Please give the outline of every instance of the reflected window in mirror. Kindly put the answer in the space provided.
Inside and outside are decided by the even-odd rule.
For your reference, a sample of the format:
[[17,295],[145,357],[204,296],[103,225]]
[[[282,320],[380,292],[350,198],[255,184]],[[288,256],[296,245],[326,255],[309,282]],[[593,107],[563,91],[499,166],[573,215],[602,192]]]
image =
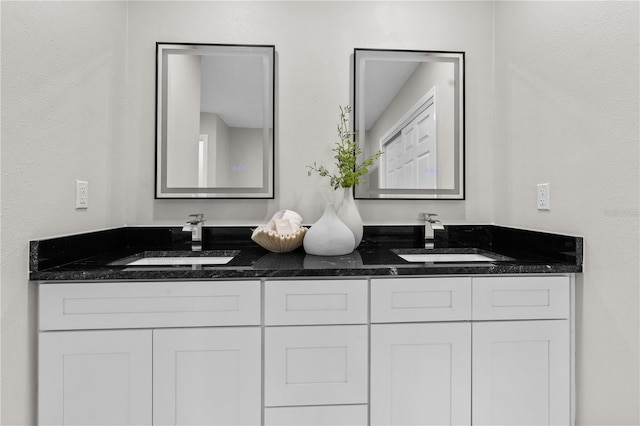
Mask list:
[[364,49],[356,48],[354,53],[354,131],[364,158],[379,150],[384,153],[377,164],[373,167],[365,182],[355,187],[355,199],[464,199],[464,52]]
[[234,45],[157,42],[156,58],[156,198],[274,198],[274,117],[275,45]]

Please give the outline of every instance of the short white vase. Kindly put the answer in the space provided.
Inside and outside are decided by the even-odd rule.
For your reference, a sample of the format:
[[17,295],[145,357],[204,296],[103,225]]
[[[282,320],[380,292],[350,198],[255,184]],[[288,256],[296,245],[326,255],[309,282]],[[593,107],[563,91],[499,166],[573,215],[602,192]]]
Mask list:
[[355,245],[355,239],[353,234],[349,228],[339,219],[334,209],[334,205],[329,203],[326,206],[322,217],[315,223],[311,227],[304,237],[303,244],[304,249],[307,254],[322,256],[335,256],[348,254],[354,251]]
[[343,197],[337,214],[341,221],[351,230],[354,235],[355,243],[355,248],[357,248],[362,240],[363,234],[363,223],[353,196],[353,188],[343,188]]

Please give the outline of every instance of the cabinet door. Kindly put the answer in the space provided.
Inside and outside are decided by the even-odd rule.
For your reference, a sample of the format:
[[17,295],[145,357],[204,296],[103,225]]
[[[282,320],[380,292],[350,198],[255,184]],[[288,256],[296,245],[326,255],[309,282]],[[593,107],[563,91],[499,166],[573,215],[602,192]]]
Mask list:
[[370,408],[372,425],[461,425],[470,423],[471,413],[471,325],[467,323],[433,323],[431,324],[388,324],[371,326],[371,393]]
[[566,425],[570,423],[571,398],[570,393],[571,374],[570,369],[570,333],[568,320],[548,320],[550,321],[490,322],[473,324],[473,425]]
[[39,333],[39,360],[38,423],[43,425],[150,425],[152,421],[152,336],[149,330],[128,330],[124,331],[76,331]]
[[367,338],[367,326],[361,325],[343,326],[268,327],[265,331],[265,407],[316,405],[351,404],[365,404],[367,400],[368,379]]
[[261,419],[261,329],[256,328],[184,329],[153,330],[153,408],[154,424],[163,425],[260,425]]

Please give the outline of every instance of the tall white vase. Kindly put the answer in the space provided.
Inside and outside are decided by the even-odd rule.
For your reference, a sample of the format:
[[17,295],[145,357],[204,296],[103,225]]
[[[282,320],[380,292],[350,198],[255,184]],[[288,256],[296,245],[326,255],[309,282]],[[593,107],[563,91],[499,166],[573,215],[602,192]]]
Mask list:
[[303,244],[306,253],[313,255],[324,256],[335,256],[348,254],[354,251],[355,245],[355,239],[353,234],[349,228],[338,218],[333,204],[327,204],[324,212],[321,218],[315,223],[311,227],[304,237]]
[[363,223],[353,197],[353,188],[343,188],[343,198],[338,212],[338,216],[352,232],[354,235],[355,243],[355,247],[358,247],[363,238]]

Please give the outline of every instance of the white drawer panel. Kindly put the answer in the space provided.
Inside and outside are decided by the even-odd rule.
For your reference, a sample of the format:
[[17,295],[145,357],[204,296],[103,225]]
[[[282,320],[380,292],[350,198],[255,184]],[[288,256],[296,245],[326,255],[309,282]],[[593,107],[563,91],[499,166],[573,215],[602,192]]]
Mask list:
[[376,323],[393,322],[455,321],[456,320],[471,320],[471,279],[467,277],[436,277],[432,278],[407,278],[371,279],[371,321]]
[[265,426],[366,426],[368,423],[367,405],[342,405],[340,406],[318,406],[296,407],[265,408]]
[[483,277],[473,278],[473,320],[528,319],[561,319],[568,318],[570,314],[570,278],[566,276],[508,276],[504,277]]
[[45,284],[39,286],[40,308],[39,314],[40,330],[89,329],[166,327],[248,325],[260,325],[260,281],[222,281],[220,282],[138,282]]
[[367,325],[348,325],[342,326],[271,327],[265,329],[265,406],[327,405],[338,404],[358,404],[367,402],[368,376],[368,365]]
[[266,281],[265,286],[265,325],[343,324],[363,324],[367,322],[367,280],[284,280],[282,281]]

